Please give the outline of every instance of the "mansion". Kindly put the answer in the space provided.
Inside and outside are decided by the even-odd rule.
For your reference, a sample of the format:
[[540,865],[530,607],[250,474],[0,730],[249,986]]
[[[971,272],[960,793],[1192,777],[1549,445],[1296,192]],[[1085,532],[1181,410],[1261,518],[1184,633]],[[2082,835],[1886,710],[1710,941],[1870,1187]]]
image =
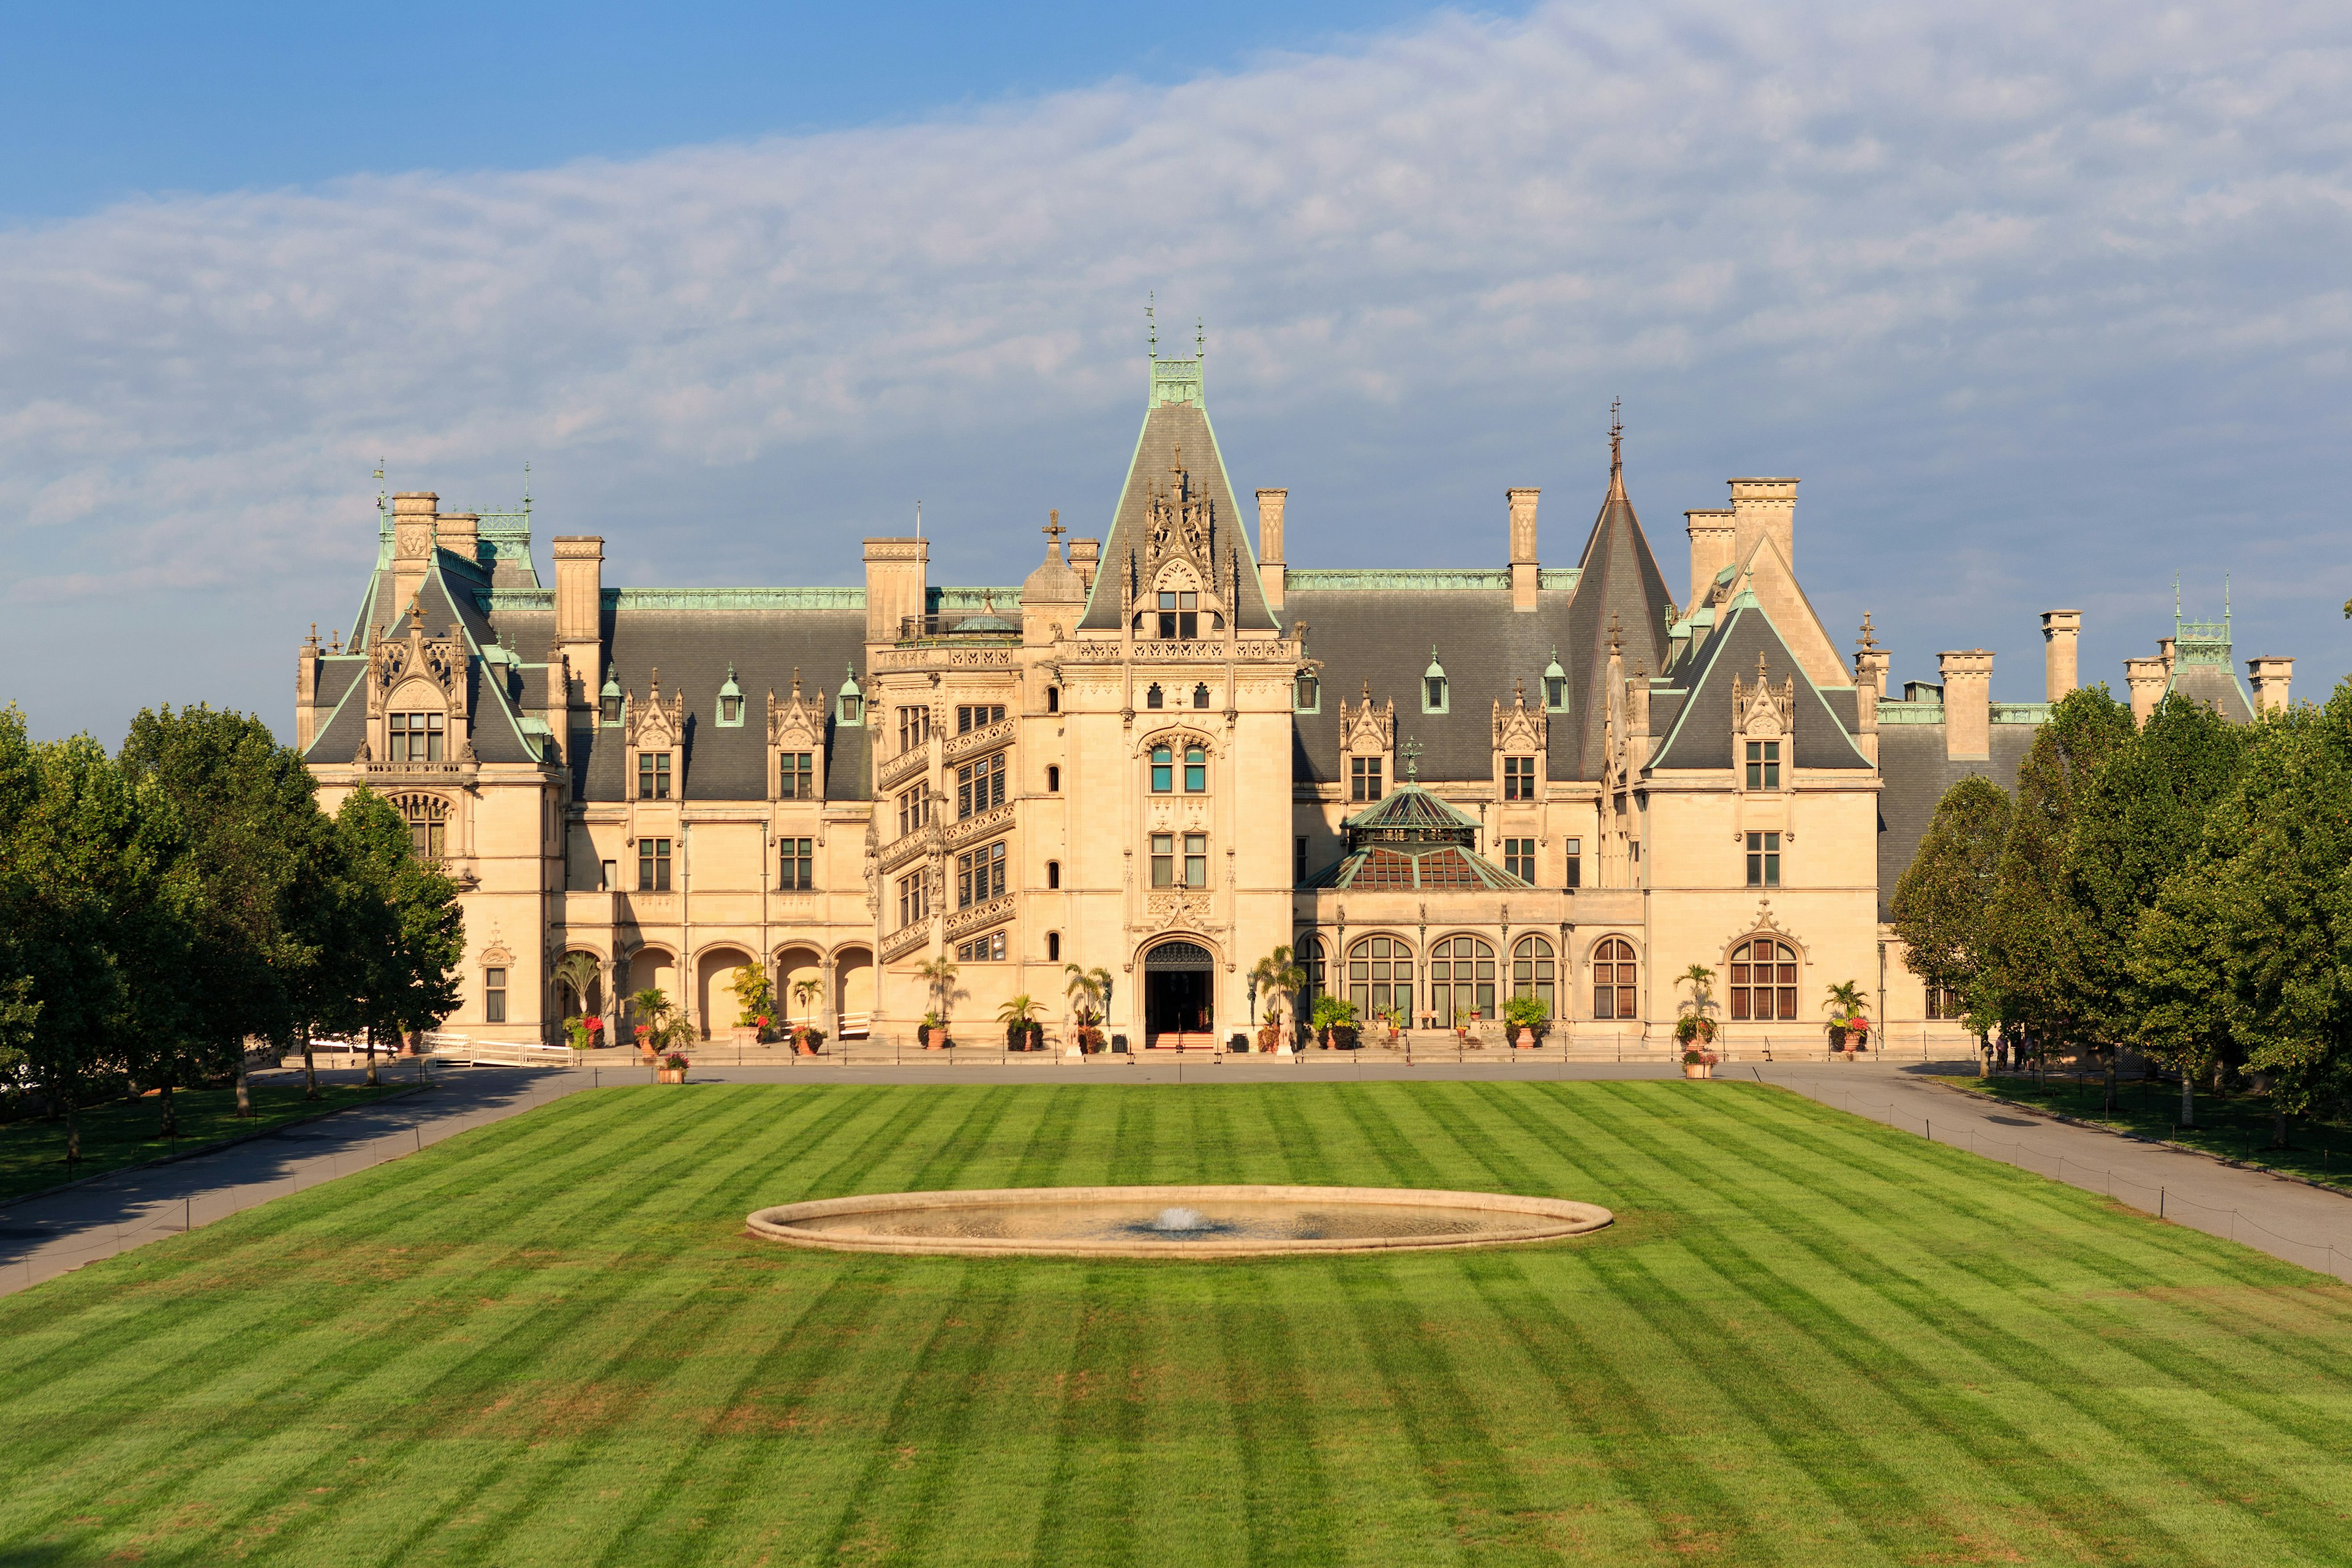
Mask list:
[[[1154,358],[1135,456],[1101,538],[1066,538],[1055,514],[1038,565],[1017,588],[935,585],[921,537],[865,540],[863,587],[617,589],[604,585],[604,539],[553,537],[551,587],[533,563],[530,512],[442,512],[432,492],[394,495],[352,632],[299,650],[296,736],[329,807],[360,784],[385,794],[462,885],[467,949],[454,1028],[488,1038],[549,1039],[582,1001],[558,994],[553,967],[571,952],[592,955],[601,977],[583,1003],[621,1029],[632,992],[656,985],[714,1037],[740,1024],[729,981],[745,964],[768,968],[782,1011],[837,1034],[910,1039],[939,984],[920,966],[950,962],[947,1005],[966,1044],[995,1043],[999,1005],[1026,993],[1051,1026],[1066,1018],[1066,964],[1110,973],[1108,1028],[1138,1047],[1219,1041],[1254,1024],[1253,965],[1287,944],[1319,991],[1438,1030],[1528,993],[1549,1005],[1552,1044],[1664,1050],[1702,964],[1728,1048],[1819,1048],[1830,984],[1856,982],[1887,1039],[1961,1038],[1902,963],[1886,904],[1943,792],[1971,772],[2009,784],[2049,704],[1992,702],[1990,652],[1943,652],[1938,680],[1888,689],[1892,656],[1866,618],[1850,658],[1814,613],[1794,573],[1796,479],[1732,479],[1727,507],[1686,511],[1687,584],[1672,587],[1632,502],[1614,435],[1602,500],[1571,566],[1542,563],[1537,489],[1507,489],[1490,565],[1430,570],[1290,567],[1284,549],[1285,489],[1261,488],[1243,513],[1205,408],[1200,360]],[[2187,623],[2126,677],[2140,712],[2176,689],[2244,718],[2286,700],[2289,660],[2252,660],[2250,687],[2233,668],[2226,623]],[[2074,689],[2077,613],[2044,612],[2047,698]]]

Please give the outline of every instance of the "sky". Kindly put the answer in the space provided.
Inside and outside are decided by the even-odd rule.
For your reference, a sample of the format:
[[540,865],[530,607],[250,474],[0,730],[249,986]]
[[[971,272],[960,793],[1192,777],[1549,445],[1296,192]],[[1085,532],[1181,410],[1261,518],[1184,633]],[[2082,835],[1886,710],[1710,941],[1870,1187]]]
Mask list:
[[2319,698],[2352,667],[2342,468],[2352,429],[2352,16],[2339,5],[1573,4],[1482,10],[1203,4],[1182,7],[409,7],[82,6],[14,16],[0,68],[0,689],[44,736],[87,729],[112,744],[141,707],[210,700],[291,730],[292,655],[310,626],[345,632],[375,547],[377,489],[437,490],[446,508],[511,506],[529,469],[542,573],[551,534],[602,533],[611,584],[855,583],[861,536],[907,531],[920,500],[937,582],[1017,584],[1038,558],[1049,507],[1086,535],[1108,524],[1143,406],[1148,301],[1168,348],[1207,342],[1207,398],[1236,490],[1286,485],[1293,565],[1502,565],[1509,486],[1538,486],[1545,560],[1572,565],[1606,485],[1609,405],[1623,399],[1628,486],[1677,597],[1688,592],[1684,510],[1726,505],[1730,476],[1800,476],[1795,564],[1833,637],[1871,615],[1897,679],[1934,679],[1938,649],[1992,648],[1996,698],[2042,696],[2040,610],[2081,609],[2084,676],[2121,688],[2121,662],[2171,633],[2175,574],[2189,616],[2232,609],[2238,654],[2294,656],[2297,694]]

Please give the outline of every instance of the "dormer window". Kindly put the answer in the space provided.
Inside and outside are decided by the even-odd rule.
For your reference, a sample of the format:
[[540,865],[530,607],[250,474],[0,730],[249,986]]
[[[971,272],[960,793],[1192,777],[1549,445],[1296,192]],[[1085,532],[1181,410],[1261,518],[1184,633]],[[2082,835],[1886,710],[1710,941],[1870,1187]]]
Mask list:
[[1777,741],[1751,742],[1745,743],[1746,762],[1746,787],[1752,791],[1777,790],[1780,788],[1780,742]]
[[1294,686],[1294,708],[1297,712],[1319,712],[1319,681],[1312,672],[1302,672],[1296,677]]
[[743,721],[744,699],[736,680],[734,668],[730,663],[726,681],[719,689],[718,700],[718,724],[727,727],[740,727]]
[[445,759],[445,717],[440,713],[392,713],[388,720],[388,760],[396,763],[439,762]]
[[1162,640],[1189,639],[1198,637],[1198,594],[1193,591],[1163,592],[1158,593],[1158,636]]
[[1436,647],[1433,645],[1431,660],[1424,671],[1423,679],[1423,712],[1427,713],[1444,713],[1448,711],[1448,681],[1445,671],[1438,659]]
[[638,799],[665,799],[670,797],[672,756],[667,750],[642,752],[638,755],[639,773]]
[[619,726],[623,719],[623,695],[615,679],[608,677],[600,694],[599,711],[601,723],[609,726]]
[[1556,648],[1550,661],[1542,673],[1542,682],[1544,707],[1550,711],[1563,711],[1567,709],[1568,689],[1567,673],[1558,660]]
[[862,691],[855,678],[854,668],[849,667],[844,685],[837,697],[836,721],[844,726],[862,726],[864,704]]

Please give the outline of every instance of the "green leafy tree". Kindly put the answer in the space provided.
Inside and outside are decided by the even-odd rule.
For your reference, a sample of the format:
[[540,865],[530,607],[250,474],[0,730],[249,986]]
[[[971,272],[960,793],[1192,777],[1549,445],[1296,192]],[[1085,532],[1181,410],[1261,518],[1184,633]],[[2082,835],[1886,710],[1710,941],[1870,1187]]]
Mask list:
[[174,710],[168,707],[141,712],[131,725],[119,760],[131,778],[149,784],[173,803],[186,833],[183,843],[189,889],[190,961],[178,980],[178,1004],[185,1024],[166,1068],[164,1103],[177,1080],[234,1069],[241,1115],[251,1114],[245,1051],[247,1039],[283,1037],[289,1001],[283,974],[304,960],[300,933],[293,928],[294,889],[320,872],[320,848],[332,826],[316,803],[314,781],[299,756],[256,717],[198,707]]
[[2084,993],[2078,914],[2065,884],[2065,851],[2082,799],[2101,765],[2135,733],[2130,710],[2112,700],[2103,685],[2075,690],[2054,705],[2050,720],[2039,728],[2021,769],[2011,815],[1984,925],[1989,973],[2001,1021],[2023,1024],[2032,1032],[2038,1056],[2055,1041],[2086,1042],[2090,1027],[2076,1010]]
[[1066,994],[1071,1001],[1076,1021],[1083,1027],[1091,1026],[1103,1017],[1113,978],[1108,970],[1099,966],[1089,969],[1074,963],[1066,963]]
[[918,964],[918,973],[921,975],[933,997],[933,1010],[928,1026],[946,1026],[951,1002],[963,994],[954,988],[954,982],[959,973],[957,963],[943,955]]
[[22,717],[12,707],[0,716],[0,882],[17,900],[8,911],[10,962],[20,970],[7,984],[16,1006],[39,1005],[24,1023],[26,1068],[66,1115],[68,1160],[79,1159],[79,1109],[107,1085],[120,1086],[135,1065],[145,1065],[152,1039],[177,1037],[184,1026],[174,991],[188,962],[185,886],[179,816],[161,792],[131,777],[88,735],[37,744],[26,742]]
[[1308,979],[1307,972],[1297,962],[1292,948],[1286,945],[1277,945],[1254,966],[1248,977],[1254,983],[1258,993],[1267,997],[1270,1009],[1278,1005],[1284,1017],[1289,1017],[1295,1006],[1295,999]]
[[2089,1048],[2104,1066],[2106,1110],[2115,1109],[2116,1058],[2140,1039],[2144,1022],[2132,965],[2131,946],[2144,915],[2167,882],[2198,853],[2208,815],[2237,781],[2250,731],[2177,695],[2161,700],[2142,726],[2112,750],[2077,796],[2055,888],[2063,904],[2065,962],[2052,965],[2050,984],[2059,1012],[2074,1022],[2077,1042]]
[[2352,1082],[2352,682],[2324,706],[2266,719],[2251,736],[2234,788],[2209,812],[2197,855],[2167,881],[2135,932],[2130,951],[2147,1049],[2182,1072],[2182,1124],[2194,1125],[2193,1083],[2231,1051],[2271,1083],[2276,1142],[2287,1142],[2290,1118],[2344,1097]]
[[[406,823],[383,796],[363,788],[344,798],[333,820],[340,874],[330,909],[343,947],[334,961],[320,967],[324,984],[321,1017],[337,1026],[365,1029],[372,1038],[430,1030],[457,1007],[459,997],[457,969],[464,953],[463,921],[457,884],[434,862],[416,856]],[[304,1036],[306,1068],[310,1066],[309,1036]]]
[[1891,901],[1891,925],[1904,944],[1904,964],[1930,988],[1963,999],[1965,1026],[1982,1038],[1999,1023],[1999,1004],[1990,968],[1990,913],[2012,813],[2010,796],[1990,779],[1969,774],[1947,790],[1911,862],[1899,879]]

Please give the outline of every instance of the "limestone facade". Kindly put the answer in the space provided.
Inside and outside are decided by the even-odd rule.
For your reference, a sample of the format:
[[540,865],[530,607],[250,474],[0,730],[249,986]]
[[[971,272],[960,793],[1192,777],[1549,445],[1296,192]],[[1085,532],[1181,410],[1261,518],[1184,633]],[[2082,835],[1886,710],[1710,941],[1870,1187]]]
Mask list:
[[[1505,489],[1493,567],[1413,571],[1298,567],[1285,560],[1286,489],[1256,490],[1255,549],[1209,423],[1198,360],[1154,360],[1137,453],[1103,538],[1069,540],[1054,516],[1042,563],[1018,587],[935,586],[923,539],[866,540],[862,588],[607,589],[603,539],[556,537],[551,589],[530,563],[530,510],[450,513],[427,491],[392,496],[352,637],[300,649],[296,731],[329,806],[362,783],[389,795],[463,885],[468,949],[455,1028],[492,1037],[554,1038],[570,1000],[551,977],[566,952],[590,953],[601,976],[585,1003],[622,1034],[630,993],[656,985],[716,1038],[740,1024],[727,982],[742,964],[770,969],[785,1015],[841,1033],[908,1037],[939,996],[919,966],[944,959],[959,1038],[993,1044],[1000,1005],[1026,993],[1050,1025],[1066,1017],[1066,964],[1112,975],[1108,1030],[1131,1043],[1224,1041],[1265,1012],[1246,978],[1258,958],[1288,944],[1323,989],[1426,1029],[1495,1018],[1515,991],[1546,999],[1554,1045],[1665,1051],[1695,964],[1714,971],[1713,1010],[1732,1049],[1820,1047],[1830,984],[1857,981],[1894,1044],[1960,1037],[1902,964],[1885,904],[1944,788],[1970,771],[2009,781],[2049,705],[1992,702],[1989,652],[1941,654],[1942,681],[1887,691],[1891,657],[1867,622],[1849,664],[1794,574],[1796,479],[1733,479],[1729,508],[1687,511],[1688,598],[1676,605],[1630,500],[1613,437],[1607,490],[1574,567],[1541,564],[1536,489]],[[2045,614],[2047,696],[2072,689],[2079,614]],[[2216,638],[2188,623],[2182,668],[2212,684]],[[2287,660],[2256,661],[2261,705],[2284,703]]]

